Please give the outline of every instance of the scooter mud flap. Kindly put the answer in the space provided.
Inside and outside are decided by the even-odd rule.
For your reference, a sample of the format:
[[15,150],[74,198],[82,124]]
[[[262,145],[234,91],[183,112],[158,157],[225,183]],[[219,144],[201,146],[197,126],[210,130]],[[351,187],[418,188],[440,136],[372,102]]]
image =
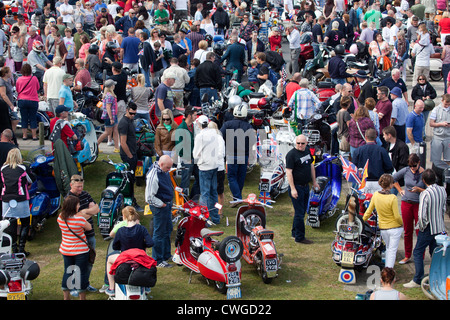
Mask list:
[[241,287],[239,286],[235,286],[231,287],[230,285],[227,290],[227,299],[237,299],[241,298]]
[[355,272],[353,269],[341,269],[340,272],[338,280],[343,283],[346,284],[354,284],[356,283],[356,279]]

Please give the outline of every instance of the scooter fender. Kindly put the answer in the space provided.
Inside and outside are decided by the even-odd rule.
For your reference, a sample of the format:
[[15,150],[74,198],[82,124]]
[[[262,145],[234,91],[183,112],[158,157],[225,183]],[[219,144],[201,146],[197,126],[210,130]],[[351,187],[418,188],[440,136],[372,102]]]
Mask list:
[[215,281],[227,283],[226,270],[226,266],[224,261],[219,257],[215,254],[210,251],[204,251],[198,258],[197,264],[201,274],[208,279]]
[[31,214],[34,218],[35,217],[46,214],[48,209],[50,208],[50,197],[45,193],[37,193],[34,197],[30,199],[31,206],[30,207]]
[[80,164],[83,163],[91,158],[91,151],[89,142],[85,139],[83,139],[83,143],[84,147],[83,149],[77,152],[75,156]]

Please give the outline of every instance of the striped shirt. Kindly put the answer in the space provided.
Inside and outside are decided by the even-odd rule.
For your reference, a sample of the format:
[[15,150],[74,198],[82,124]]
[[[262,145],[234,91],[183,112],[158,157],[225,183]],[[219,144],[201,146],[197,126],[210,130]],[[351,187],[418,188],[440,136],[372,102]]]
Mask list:
[[[62,233],[62,240],[59,249],[60,253],[67,256],[72,256],[82,254],[90,251],[86,243],[86,237],[84,231],[84,226],[86,222],[85,218],[81,216],[74,216],[70,217],[66,222],[59,215],[57,221]],[[80,239],[69,230],[69,227],[76,234],[82,238]]]
[[[89,193],[83,190],[80,194],[81,195],[77,195],[69,191],[68,195],[70,195],[78,197],[80,202],[80,206],[79,210],[88,209],[90,203],[94,203],[95,205],[95,202]],[[91,230],[85,232],[86,237],[94,236],[95,234],[93,217],[91,216],[87,221],[91,224],[92,228]]]
[[427,187],[420,195],[419,200],[418,223],[417,223],[419,230],[423,232],[429,225],[430,228],[430,234],[435,235],[445,231],[444,216],[446,209],[446,201],[447,197],[446,192],[444,187],[434,184]]

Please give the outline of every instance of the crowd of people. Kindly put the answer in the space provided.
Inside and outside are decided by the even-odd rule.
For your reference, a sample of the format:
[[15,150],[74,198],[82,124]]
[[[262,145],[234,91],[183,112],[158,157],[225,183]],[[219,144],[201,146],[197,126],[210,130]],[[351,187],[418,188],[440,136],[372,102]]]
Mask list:
[[[241,199],[252,145],[249,132],[254,130],[247,120],[247,107],[240,102],[232,106],[229,119],[219,128],[204,115],[197,117],[195,106],[200,106],[200,96],[218,99],[228,71],[237,70],[237,82],[247,80],[258,88],[271,78],[271,68],[267,62],[271,51],[290,59],[291,80],[286,80],[284,67],[277,75],[285,89],[277,92],[280,97],[285,91],[287,105],[291,107],[296,119],[307,119],[315,111],[330,105],[335,110],[338,127],[332,138],[332,153],[341,153],[362,169],[369,158],[368,180],[379,183],[368,211],[376,207],[386,247],[386,268],[382,276],[383,284],[392,288],[395,259],[400,238],[404,232],[405,256],[399,263],[404,264],[414,258],[417,273],[407,287],[418,286],[423,276],[423,255],[428,245],[431,251],[436,246],[433,236],[446,230],[443,222],[446,203],[445,190],[436,184],[436,174],[420,162],[419,147],[425,140],[425,125],[428,120],[433,131],[430,154],[431,161],[450,159],[450,120],[448,114],[450,99],[447,88],[450,64],[450,18],[444,1],[428,0],[365,1],[323,0],[318,2],[283,0],[257,1],[260,8],[275,8],[285,22],[289,53],[282,52],[282,26],[276,26],[268,10],[260,10],[256,22],[249,2],[236,0],[230,3],[219,1],[207,9],[201,2],[193,5],[189,0],[175,0],[169,8],[167,3],[155,1],[121,1],[24,0],[17,13],[0,5],[0,12],[5,32],[0,30],[0,89],[2,180],[3,211],[22,221],[19,242],[13,237],[13,250],[25,253],[25,235],[29,227],[29,199],[22,189],[35,178],[22,161],[15,132],[20,116],[23,140],[27,140],[30,127],[33,141],[38,139],[36,114],[40,101],[45,101],[57,119],[67,120],[70,112],[79,108],[73,96],[95,81],[103,83],[103,108],[101,117],[105,124],[105,130],[98,140],[98,145],[106,139],[132,171],[136,168],[136,145],[134,120],[140,118],[150,121],[149,109],[150,87],[155,88],[155,113],[160,122],[155,131],[155,147],[157,158],[146,178],[145,199],[154,215],[153,238],[139,225],[139,213],[143,211],[136,201],[123,211],[124,222],[113,231],[115,255],[109,256],[102,291],[114,295],[114,282],[108,271],[120,252],[130,248],[152,248],[152,256],[159,267],[170,267],[172,225],[170,216],[173,190],[168,173],[176,158],[183,169],[181,187],[190,198],[198,194],[209,208],[212,222],[220,223],[223,212],[215,206],[216,201],[223,205],[225,175],[234,199]],[[98,205],[83,188],[83,177],[71,176],[71,194],[64,200],[58,222],[63,235],[60,250],[66,267],[76,264],[83,273],[80,290],[67,288],[67,273],[63,279],[64,298],[69,299],[71,294],[84,299],[86,291],[96,291],[89,282],[92,265],[88,259],[90,247],[95,247],[93,215],[98,212]],[[307,136],[297,135],[294,148],[286,156],[289,193],[295,213],[291,234],[297,243],[313,244],[305,235],[304,219],[310,184],[317,186],[312,156],[307,146]],[[321,42],[333,47],[335,54],[329,65],[331,80],[336,86],[336,94],[323,104],[309,88],[309,81],[301,78],[299,60],[301,38],[310,33],[315,54]],[[354,88],[345,79],[350,76],[342,65],[344,50],[354,51],[358,42],[362,43],[376,63],[375,72],[391,72],[377,87],[373,87],[367,73],[361,70],[352,75],[359,84],[360,94],[354,98]],[[434,54],[435,30],[442,43],[443,74],[445,87],[438,106],[433,105],[438,94],[429,81],[430,59]],[[127,70],[136,70],[138,86],[131,88],[131,101],[127,95]],[[414,73],[410,91],[406,83],[406,69],[409,62]],[[173,114],[176,109],[183,110],[185,119],[177,126]],[[213,37],[227,34],[222,44],[214,44]],[[77,139],[68,126],[63,136],[69,139]],[[434,20],[439,10],[445,11],[436,27]],[[9,208],[9,199],[17,200],[21,207]],[[413,232],[419,236],[413,250]],[[400,213],[397,201],[397,192],[401,195]],[[318,17],[316,5],[324,9]],[[400,294],[393,294],[394,298],[405,298]],[[195,178],[192,188],[190,180],[192,174]],[[229,135],[237,131],[243,135]],[[137,238],[129,243],[130,236]]]

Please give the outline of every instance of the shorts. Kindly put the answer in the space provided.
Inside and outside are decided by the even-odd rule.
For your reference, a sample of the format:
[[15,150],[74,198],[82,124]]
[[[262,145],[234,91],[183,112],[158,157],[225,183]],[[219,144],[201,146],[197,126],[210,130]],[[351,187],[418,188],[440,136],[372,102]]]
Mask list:
[[103,118],[104,122],[105,127],[113,127],[118,124],[117,120],[117,116],[114,116],[114,124],[111,124],[111,121],[109,117],[105,119],[104,120]]
[[20,119],[16,111],[12,111],[9,107],[9,113],[10,119],[11,121],[15,121],[20,120]]
[[188,15],[187,10],[175,10],[175,14],[174,21],[176,23],[183,21],[187,21]]

